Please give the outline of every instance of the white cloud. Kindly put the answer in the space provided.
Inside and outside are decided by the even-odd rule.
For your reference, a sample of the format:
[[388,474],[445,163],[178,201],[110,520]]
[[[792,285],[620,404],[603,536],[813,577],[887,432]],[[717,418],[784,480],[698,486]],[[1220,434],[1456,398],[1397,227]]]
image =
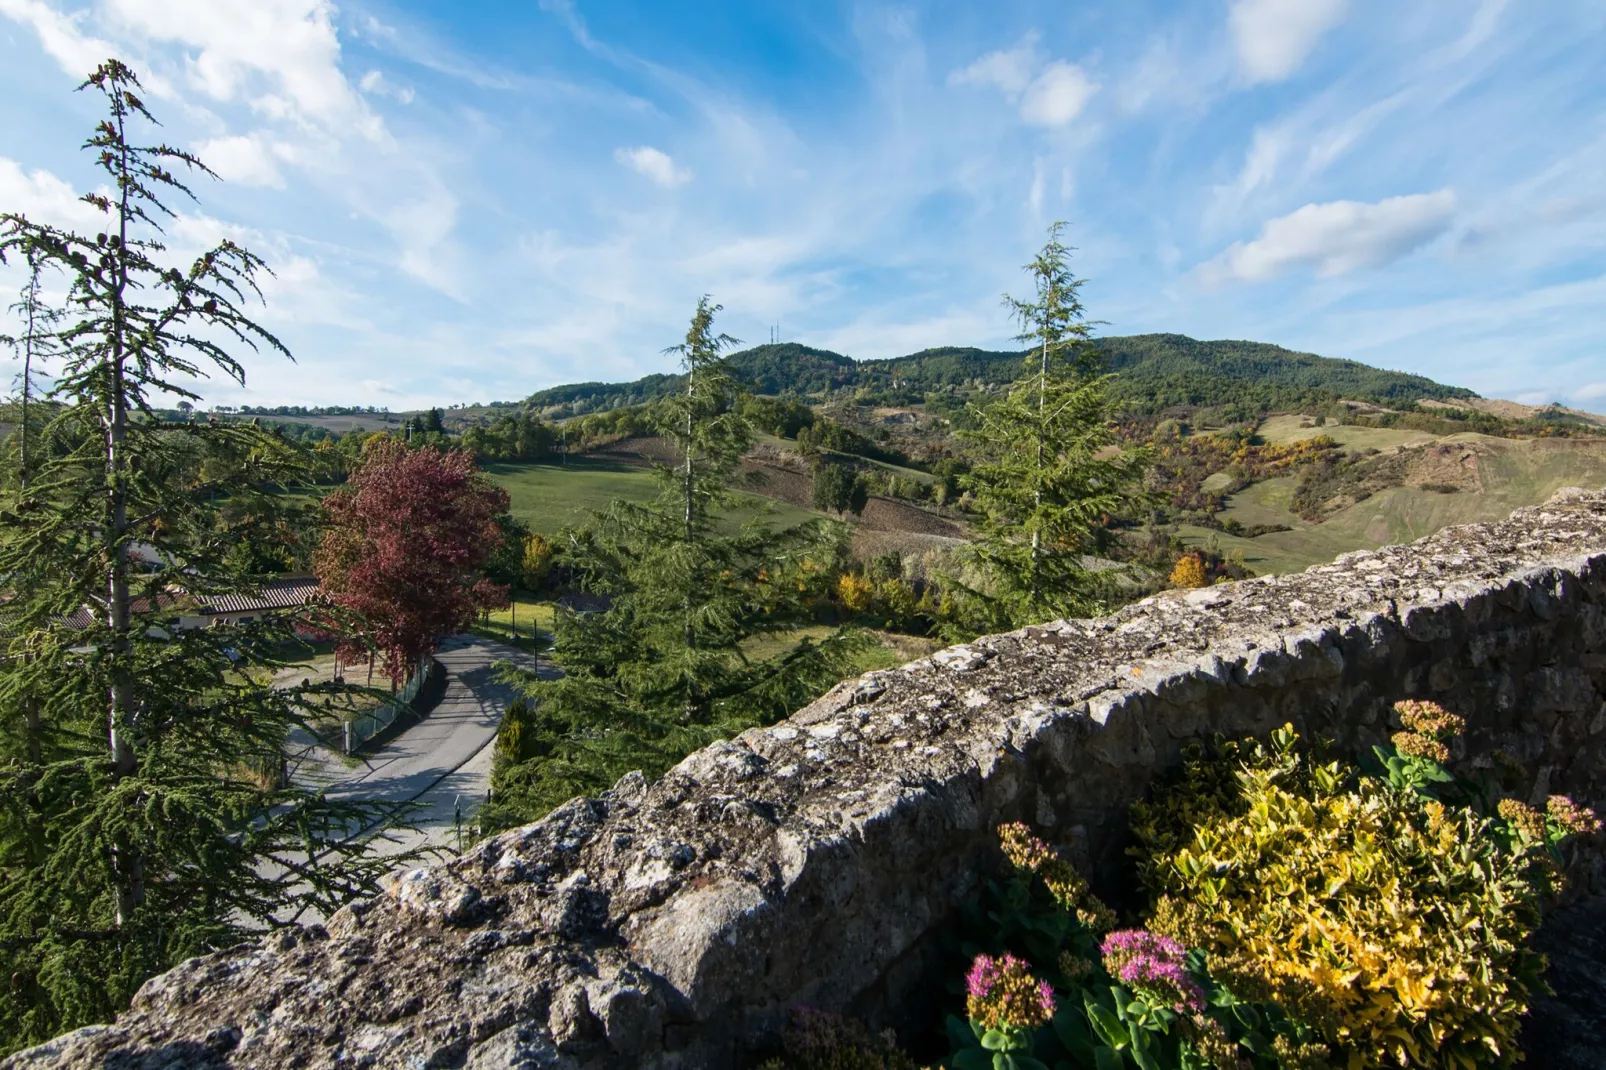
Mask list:
[[992,52],[982,56],[966,67],[952,72],[947,80],[953,85],[991,85],[1002,91],[1013,99],[1026,90],[1031,81],[1032,71],[1037,64],[1035,44],[1038,35],[1034,32],[1029,34],[1015,48]]
[[[382,127],[339,70],[340,44],[333,22],[334,5],[326,0],[108,0],[109,15],[128,29],[156,41],[177,42],[196,50],[186,59],[192,81],[214,99],[227,101],[241,95],[263,113],[343,131],[354,128],[369,137],[382,137]],[[256,84],[256,77],[265,80],[269,88]]]
[[[327,0],[106,0],[97,20],[104,29],[120,31],[119,39],[140,38],[146,44],[181,44],[188,49],[184,62],[190,82],[216,101],[243,99],[262,115],[339,134],[355,131],[375,141],[384,137],[383,125],[346,80],[339,67],[340,43],[333,23],[334,5]],[[108,56],[127,53],[128,49],[84,33],[81,24],[90,16],[88,10],[66,15],[41,0],[0,0],[0,13],[34,28],[46,52],[71,76],[82,77]],[[174,96],[169,85],[159,74],[140,72],[157,96]]]
[[59,12],[40,0],[0,0],[0,14],[32,27],[46,53],[73,76],[83,78],[106,59],[118,54],[118,50],[106,41],[84,34],[78,25],[88,13],[71,16]]
[[363,92],[373,95],[389,96],[404,105],[409,104],[414,100],[415,94],[412,88],[392,85],[379,70],[370,70],[360,80],[359,85]]
[[1056,127],[1068,124],[1081,112],[1098,88],[1079,66],[1062,60],[1051,61],[1033,76],[1040,63],[1035,46],[1038,36],[1034,30],[1012,49],[996,51],[982,56],[966,67],[951,72],[948,78],[949,85],[969,85],[990,86],[1000,90],[1010,102],[1018,104],[1021,118],[1032,125]]
[[67,182],[48,171],[41,169],[26,173],[16,161],[0,156],[0,204],[8,211],[24,215],[34,222],[74,230],[81,234],[92,234],[106,227],[107,216],[81,199],[79,193]]
[[262,135],[219,137],[199,144],[196,148],[196,155],[223,180],[252,186],[283,188],[284,180],[278,169],[273,150],[265,143]]
[[1254,241],[1236,243],[1201,268],[1201,278],[1208,283],[1266,280],[1297,266],[1310,266],[1320,278],[1385,264],[1405,256],[1448,229],[1454,216],[1455,196],[1449,189],[1428,193],[1389,198],[1373,204],[1348,200],[1308,205],[1266,223]]
[[1027,122],[1045,126],[1064,126],[1080,113],[1097,88],[1079,66],[1062,61],[1056,61],[1048,66],[1028,88],[1021,102],[1021,115]]
[[1347,0],[1235,0],[1229,14],[1229,20],[1242,72],[1251,83],[1279,81],[1288,77],[1300,66],[1322,36],[1344,17]]
[[616,161],[646,177],[657,184],[666,188],[674,188],[690,180],[693,176],[689,170],[678,168],[668,154],[648,145],[631,148],[618,148],[613,155]]

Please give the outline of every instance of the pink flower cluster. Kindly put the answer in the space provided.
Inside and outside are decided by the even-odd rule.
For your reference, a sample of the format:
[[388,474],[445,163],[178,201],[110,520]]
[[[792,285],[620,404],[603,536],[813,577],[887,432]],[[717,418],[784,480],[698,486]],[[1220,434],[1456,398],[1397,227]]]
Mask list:
[[970,1017],[987,1029],[1028,1029],[1045,1024],[1052,1019],[1055,1007],[1053,990],[1047,982],[1033,977],[1029,963],[1007,953],[996,958],[986,955],[978,955],[966,977],[967,1009]]
[[1122,982],[1171,1002],[1178,1011],[1200,1012],[1204,1009],[1204,992],[1186,971],[1184,959],[1186,952],[1180,943],[1169,937],[1144,930],[1120,930],[1107,935],[1101,945],[1105,966],[1110,974]]

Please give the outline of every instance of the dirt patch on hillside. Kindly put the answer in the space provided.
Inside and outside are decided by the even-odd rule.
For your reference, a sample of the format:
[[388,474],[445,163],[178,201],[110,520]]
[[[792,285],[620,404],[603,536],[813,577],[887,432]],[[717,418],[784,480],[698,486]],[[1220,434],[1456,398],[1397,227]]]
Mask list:
[[859,518],[859,526],[874,531],[903,532],[938,536],[950,539],[965,539],[968,534],[960,524],[910,504],[894,499],[872,495]]
[[877,557],[896,551],[904,560],[906,574],[914,578],[929,578],[931,572],[952,550],[965,544],[965,540],[918,533],[874,531],[860,527],[853,529],[849,550],[856,559],[867,562]]
[[620,439],[588,451],[585,456],[644,466],[655,464],[673,465],[679,462],[681,456],[671,443],[659,436],[640,436]]
[[1405,484],[1432,490],[1444,490],[1450,488],[1465,492],[1480,493],[1485,489],[1478,459],[1495,452],[1483,443],[1451,442],[1404,449],[1408,458],[1403,476]]
[[806,509],[812,508],[812,478],[807,474],[752,460],[744,460],[737,469],[735,482],[741,489]]

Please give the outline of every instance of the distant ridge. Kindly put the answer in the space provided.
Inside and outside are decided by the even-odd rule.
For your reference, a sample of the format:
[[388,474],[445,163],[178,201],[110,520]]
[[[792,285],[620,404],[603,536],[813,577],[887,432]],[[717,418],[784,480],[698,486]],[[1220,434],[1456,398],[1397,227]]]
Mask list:
[[[1116,374],[1116,393],[1134,408],[1152,411],[1182,405],[1256,404],[1269,408],[1344,399],[1379,402],[1476,400],[1476,393],[1416,375],[1375,368],[1361,363],[1288,350],[1272,344],[1236,340],[1200,341],[1178,334],[1151,334],[1098,339],[1095,344]],[[844,355],[795,343],[771,343],[737,352],[730,357],[731,370],[755,393],[808,395],[845,388],[918,392],[1007,382],[1017,377],[1025,351],[992,351],[969,347],[939,347],[899,357],[860,361]],[[581,383],[550,388],[531,395],[523,406],[540,410],[563,406],[573,414],[642,403],[675,391],[682,381],[679,375],[659,373],[627,383]]]

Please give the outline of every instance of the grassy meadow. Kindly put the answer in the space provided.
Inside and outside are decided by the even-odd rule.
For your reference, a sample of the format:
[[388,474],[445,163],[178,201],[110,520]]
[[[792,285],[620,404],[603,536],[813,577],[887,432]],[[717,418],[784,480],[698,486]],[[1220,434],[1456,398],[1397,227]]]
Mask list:
[[1179,534],[1192,545],[1216,544],[1224,553],[1240,552],[1247,566],[1259,573],[1295,572],[1346,552],[1415,540],[1452,525],[1502,520],[1516,509],[1541,503],[1564,486],[1606,487],[1606,441],[1586,439],[1499,439],[1473,433],[1437,437],[1422,432],[1340,426],[1301,428],[1298,416],[1269,418],[1262,432],[1271,441],[1287,441],[1325,432],[1351,449],[1382,449],[1419,444],[1463,444],[1476,451],[1476,468],[1481,490],[1447,494],[1406,486],[1388,488],[1313,525],[1289,511],[1297,480],[1293,475],[1260,482],[1232,496],[1220,517],[1246,524],[1288,524],[1293,530],[1266,534],[1252,539],[1236,537],[1202,528],[1183,526]]
[[[539,533],[550,534],[582,523],[617,499],[642,503],[654,497],[658,490],[651,468],[615,460],[574,457],[566,464],[530,463],[487,463],[484,467],[491,479],[509,493],[511,513]],[[767,510],[772,523],[783,529],[819,517],[823,514],[753,495],[741,495],[746,504],[732,511],[734,519],[742,523]]]

